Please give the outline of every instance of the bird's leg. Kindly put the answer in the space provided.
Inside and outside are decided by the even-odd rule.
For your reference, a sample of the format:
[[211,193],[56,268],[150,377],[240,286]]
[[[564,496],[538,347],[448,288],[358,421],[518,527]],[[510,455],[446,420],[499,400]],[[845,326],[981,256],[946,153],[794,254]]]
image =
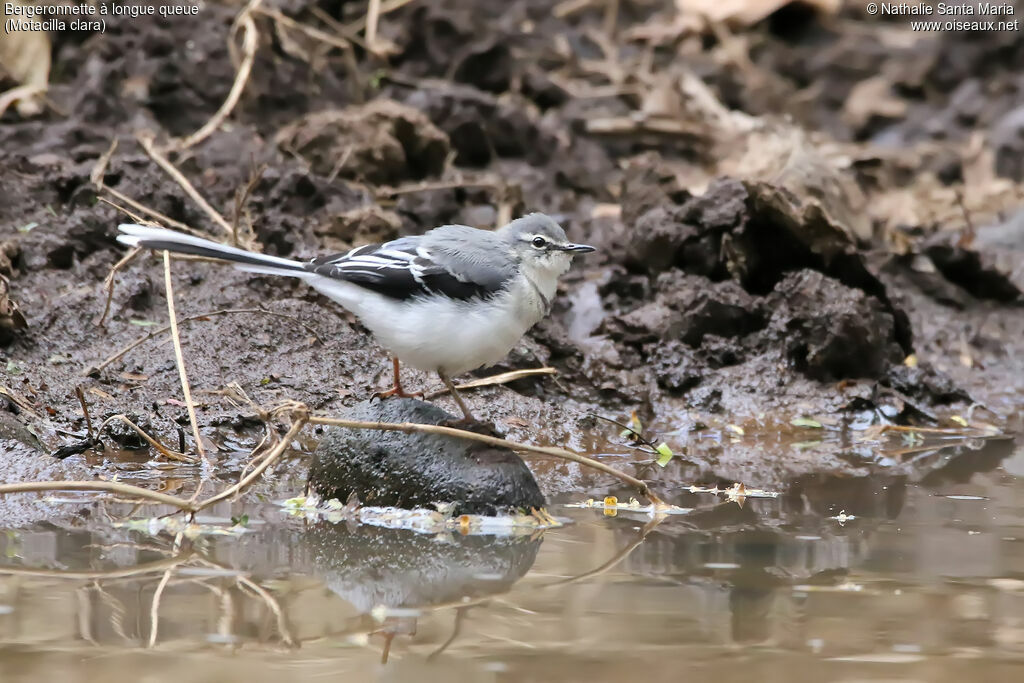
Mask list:
[[375,396],[382,398],[394,396],[405,398],[418,398],[423,396],[423,392],[413,393],[409,393],[405,392],[401,384],[400,377],[399,359],[393,355],[393,387],[387,391],[375,393]]
[[477,421],[471,413],[459,394],[451,380],[447,375],[442,372],[438,371],[439,376],[451,393],[452,396],[464,414],[464,418],[460,422],[470,423]]

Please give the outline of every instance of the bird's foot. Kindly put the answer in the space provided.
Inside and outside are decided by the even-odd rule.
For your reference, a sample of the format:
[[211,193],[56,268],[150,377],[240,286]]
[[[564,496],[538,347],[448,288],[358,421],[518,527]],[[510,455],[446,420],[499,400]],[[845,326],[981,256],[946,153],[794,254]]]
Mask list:
[[391,397],[420,399],[424,397],[424,392],[407,392],[399,385],[388,390],[375,392],[371,395],[371,400],[375,398],[382,399],[391,398]]

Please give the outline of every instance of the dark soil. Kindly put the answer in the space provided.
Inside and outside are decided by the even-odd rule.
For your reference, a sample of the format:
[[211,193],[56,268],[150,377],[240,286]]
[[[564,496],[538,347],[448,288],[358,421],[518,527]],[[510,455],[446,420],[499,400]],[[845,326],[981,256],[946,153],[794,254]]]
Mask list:
[[[251,78],[227,125],[173,161],[210,203],[269,254],[307,256],[458,222],[487,228],[502,218],[538,209],[559,217],[571,239],[600,247],[568,276],[551,317],[537,327],[497,370],[551,364],[560,375],[467,394],[472,410],[518,439],[608,451],[585,413],[641,417],[665,430],[737,423],[753,437],[806,414],[835,420],[940,424],[980,402],[979,419],[1011,428],[1019,423],[1024,385],[1024,229],[1014,184],[1021,176],[1024,40],[1019,33],[908,33],[904,25],[871,21],[852,5],[841,18],[784,10],[725,39],[677,27],[672,2],[622,2],[614,35],[605,35],[598,6],[558,18],[545,1],[412,3],[382,18],[381,34],[396,47],[387,59],[356,47],[350,56],[259,14],[260,42]],[[134,135],[149,130],[161,141],[198,130],[225,100],[235,74],[225,41],[238,7],[207,3],[199,17],[110,20],[106,35],[53,35],[52,107],[29,121],[10,110],[0,120],[0,276],[0,356],[0,404],[52,451],[84,436],[85,424],[73,387],[83,385],[95,420],[131,411],[171,445],[188,429],[174,357],[164,334],[98,371],[89,370],[167,318],[161,260],[146,253],[117,273],[109,315],[101,326],[104,278],[124,253],[113,237],[124,215],[105,203],[90,175],[113,139],[120,143],[101,176],[102,184],[189,226],[229,239],[140,148]],[[254,410],[225,388],[235,382],[258,405],[292,398],[335,413],[387,384],[390,364],[356,320],[300,283],[241,273],[215,264],[176,259],[173,280],[179,318],[222,309],[262,308],[284,316],[228,314],[182,324],[184,350],[204,436],[232,448],[253,445]],[[866,473],[871,467],[815,452],[765,448],[752,438],[698,459],[698,470],[662,474],[780,485],[814,472]],[[291,0],[274,4],[294,20],[330,32],[324,13],[344,23],[363,16],[361,4]],[[581,489],[578,469],[555,468],[541,482],[548,491]],[[436,380],[410,372],[407,384],[435,388]],[[262,165],[240,212],[235,199]],[[126,448],[131,434],[106,436]]]

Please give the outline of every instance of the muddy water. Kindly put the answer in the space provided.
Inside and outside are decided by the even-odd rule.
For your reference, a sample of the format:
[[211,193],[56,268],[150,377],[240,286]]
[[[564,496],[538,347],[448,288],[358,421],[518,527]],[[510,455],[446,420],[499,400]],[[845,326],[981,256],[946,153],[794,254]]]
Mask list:
[[[120,524],[132,509],[117,502],[73,506],[70,495],[51,497],[50,503],[88,512],[69,524],[44,524],[0,533],[0,681],[34,680],[129,682],[332,680],[423,681],[675,681],[697,676],[735,681],[1010,681],[1024,677],[1024,447],[994,440],[975,451],[931,454],[937,463],[926,476],[880,475],[862,479],[806,477],[775,498],[728,502],[720,496],[674,491],[672,502],[695,510],[656,522],[641,514],[550,506],[567,525],[540,533],[499,536],[437,535],[314,520],[285,513],[275,501],[295,492],[298,480],[278,480],[243,502],[223,504],[199,520],[206,530],[227,531],[232,517],[248,516],[246,533],[227,535],[206,534],[192,541]],[[581,500],[578,494],[560,493],[558,503]]]

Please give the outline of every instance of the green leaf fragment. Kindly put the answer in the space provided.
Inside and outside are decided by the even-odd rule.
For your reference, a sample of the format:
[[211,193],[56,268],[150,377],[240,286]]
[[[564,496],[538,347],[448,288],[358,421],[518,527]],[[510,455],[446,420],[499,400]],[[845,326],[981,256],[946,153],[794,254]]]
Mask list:
[[656,464],[664,468],[674,456],[674,453],[670,447],[665,442],[661,442],[656,448],[657,453],[659,454],[659,458],[657,459]]
[[157,326],[159,323],[152,321],[140,319],[130,319],[129,322],[130,324],[142,327],[146,327]]
[[791,420],[790,424],[796,427],[819,429],[823,428],[823,424],[811,418],[801,417],[796,417]]

